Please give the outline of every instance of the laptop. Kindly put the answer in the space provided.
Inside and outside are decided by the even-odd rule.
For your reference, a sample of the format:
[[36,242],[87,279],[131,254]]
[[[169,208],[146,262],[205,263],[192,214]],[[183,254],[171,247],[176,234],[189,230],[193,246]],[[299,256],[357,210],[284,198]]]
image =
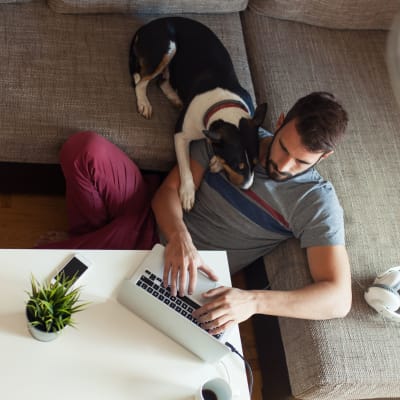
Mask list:
[[164,288],[162,282],[164,263],[164,246],[156,244],[136,270],[131,278],[124,280],[118,290],[117,299],[120,303],[153,326],[205,361],[210,362],[215,362],[232,351],[224,344],[227,333],[214,336],[209,333],[198,325],[196,320],[191,316],[192,311],[206,303],[200,294],[221,284],[211,280],[199,270],[197,284],[193,294],[182,297],[171,297],[169,288]]

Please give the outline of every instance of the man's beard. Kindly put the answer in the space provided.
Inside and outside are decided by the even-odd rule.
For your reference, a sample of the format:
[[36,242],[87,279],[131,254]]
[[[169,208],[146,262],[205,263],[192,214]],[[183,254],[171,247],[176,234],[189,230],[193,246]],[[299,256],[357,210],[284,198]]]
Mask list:
[[293,177],[293,174],[291,174],[287,172],[280,172],[276,163],[270,158],[271,148],[276,138],[276,134],[275,134],[271,142],[267,151],[266,158],[266,164],[265,168],[268,175],[270,179],[275,180],[273,181],[281,182],[285,181]]
[[272,180],[280,182],[285,181],[296,175],[294,175],[287,172],[280,172],[277,165],[273,160],[269,158],[269,153],[268,155],[266,168],[269,176]]
[[307,172],[314,167],[322,159],[323,153],[320,157],[315,163],[311,165],[305,170],[296,174],[292,174],[288,172],[283,172],[279,171],[278,166],[270,157],[271,148],[274,141],[275,141],[276,135],[275,135],[268,149],[266,156],[266,165],[265,169],[270,179],[279,182],[283,182],[288,180],[292,178],[303,174]]

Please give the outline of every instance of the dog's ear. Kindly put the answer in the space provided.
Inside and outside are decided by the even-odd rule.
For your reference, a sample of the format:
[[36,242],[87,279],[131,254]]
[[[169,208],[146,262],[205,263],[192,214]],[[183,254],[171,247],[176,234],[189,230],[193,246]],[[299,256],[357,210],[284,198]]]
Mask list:
[[213,143],[220,143],[221,139],[221,136],[219,132],[212,130],[203,130],[203,134]]
[[258,105],[256,109],[252,118],[248,119],[242,118],[239,122],[239,128],[241,132],[245,132],[248,134],[249,131],[254,131],[258,132],[258,128],[261,126],[264,121],[266,115],[267,109],[268,108],[267,103],[263,103],[259,105]]
[[219,143],[223,140],[220,130],[224,125],[226,123],[221,119],[219,119],[213,122],[212,122],[208,130],[203,130],[203,134],[213,143]]
[[252,119],[254,123],[257,127],[260,127],[264,121],[267,111],[268,107],[267,103],[263,103],[259,105],[258,105],[255,111]]
[[254,166],[258,163],[259,147],[259,140],[258,129],[262,122],[265,116],[266,109],[266,105],[257,107],[254,118],[249,119],[245,118],[242,118],[239,123],[239,127],[241,134],[241,138],[242,144],[246,150],[248,154],[250,160]]

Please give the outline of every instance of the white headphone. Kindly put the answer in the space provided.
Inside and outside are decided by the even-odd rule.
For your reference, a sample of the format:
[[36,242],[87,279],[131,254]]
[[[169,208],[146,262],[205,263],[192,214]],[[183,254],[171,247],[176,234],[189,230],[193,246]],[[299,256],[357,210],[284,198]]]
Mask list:
[[398,312],[400,307],[400,296],[399,292],[400,288],[400,265],[389,269],[383,273],[377,276],[372,285],[364,294],[364,298],[369,305],[385,317],[393,321],[400,322],[400,313]]

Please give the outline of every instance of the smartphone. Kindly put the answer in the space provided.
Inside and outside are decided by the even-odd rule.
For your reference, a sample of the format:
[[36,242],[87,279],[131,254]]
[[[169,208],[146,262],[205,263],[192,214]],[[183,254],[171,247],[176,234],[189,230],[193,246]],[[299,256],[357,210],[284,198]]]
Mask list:
[[67,263],[57,270],[56,274],[52,277],[51,282],[54,283],[57,278],[62,274],[68,279],[69,279],[75,276],[77,281],[91,265],[90,261],[80,254],[75,254]]

